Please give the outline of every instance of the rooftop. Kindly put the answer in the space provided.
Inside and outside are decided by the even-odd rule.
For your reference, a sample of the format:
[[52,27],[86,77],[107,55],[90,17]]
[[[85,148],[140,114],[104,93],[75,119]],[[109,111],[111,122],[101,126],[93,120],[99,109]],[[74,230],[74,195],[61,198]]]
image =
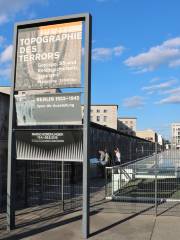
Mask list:
[[118,119],[137,119],[137,117],[130,117],[126,116],[128,117],[124,116],[122,117],[118,117]]
[[118,105],[116,104],[91,104],[91,106],[117,106],[118,108]]
[[10,95],[11,87],[7,86],[0,86],[0,93],[1,93],[5,94]]
[[145,129],[143,130],[138,130],[135,132],[140,133],[152,132],[154,133],[156,132],[152,129]]

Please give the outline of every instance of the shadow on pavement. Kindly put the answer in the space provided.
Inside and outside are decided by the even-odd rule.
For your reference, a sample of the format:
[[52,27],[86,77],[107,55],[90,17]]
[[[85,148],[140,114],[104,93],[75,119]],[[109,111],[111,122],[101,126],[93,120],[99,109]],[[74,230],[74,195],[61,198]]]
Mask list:
[[[49,230],[74,222],[82,219],[82,215],[80,214],[77,216],[71,217],[67,219],[59,221],[58,221],[51,223],[48,221],[48,224],[46,224],[42,226],[38,226],[32,229],[29,229],[27,228],[28,226],[33,224],[34,223],[29,224],[29,223],[21,225],[18,225],[18,227],[10,233],[9,232],[9,237],[7,232],[6,231],[6,236],[1,236],[0,239],[7,240],[19,240],[26,237],[30,237],[30,236],[38,234],[43,232]],[[97,212],[99,211],[95,211],[90,214],[92,215],[99,213]],[[62,214],[61,216],[63,216]],[[47,219],[49,220],[49,218]],[[67,216],[67,213],[66,214]],[[15,232],[16,231],[18,232]]]
[[154,208],[154,206],[150,206],[152,207],[149,207],[146,209],[134,214],[129,216],[126,218],[120,220],[107,226],[92,233],[91,232],[89,237],[92,237],[99,234],[112,228],[129,220],[136,217],[137,216],[145,212],[150,210],[150,209]]

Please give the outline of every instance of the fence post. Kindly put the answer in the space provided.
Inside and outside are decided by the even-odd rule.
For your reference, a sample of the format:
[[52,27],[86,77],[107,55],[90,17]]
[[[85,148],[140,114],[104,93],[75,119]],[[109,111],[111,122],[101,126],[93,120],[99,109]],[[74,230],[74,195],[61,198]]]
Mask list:
[[62,161],[61,168],[61,197],[62,209],[64,213],[64,161]]
[[105,199],[107,196],[107,183],[108,185],[107,172],[108,170],[105,166]]
[[158,171],[157,173],[158,168],[157,170],[158,166],[157,163],[158,165],[157,160],[157,142],[155,142],[155,217],[157,217],[157,206],[158,208],[157,203],[157,175]]
[[119,179],[119,183],[118,190],[120,190],[122,186],[122,176],[121,165],[119,168],[119,175],[120,173]]
[[111,180],[112,178],[112,197],[114,193],[114,169],[113,167],[111,172],[112,174]]

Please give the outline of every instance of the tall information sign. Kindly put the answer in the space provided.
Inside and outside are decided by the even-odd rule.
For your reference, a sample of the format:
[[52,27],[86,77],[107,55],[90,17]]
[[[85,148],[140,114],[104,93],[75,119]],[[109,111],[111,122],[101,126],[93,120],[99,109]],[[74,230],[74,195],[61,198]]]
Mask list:
[[[9,229],[15,228],[15,181],[16,169],[15,165],[17,160],[25,160],[68,161],[83,161],[83,234],[86,239],[89,234],[89,150],[90,148],[89,131],[91,92],[91,26],[92,26],[90,13],[75,15],[31,21],[20,23],[15,25],[12,77],[13,84],[11,94],[10,103],[9,126],[8,155],[8,172],[7,195],[7,220]],[[68,125],[82,125],[81,108],[81,93],[77,92],[69,93],[45,93],[40,90],[49,89],[72,88],[83,87],[81,79],[82,71],[82,65],[81,60],[82,52],[83,24],[85,28],[84,36],[85,42],[84,66],[84,108],[83,137],[80,131],[74,131],[53,130],[47,126]],[[78,150],[82,148],[82,154],[77,154]],[[38,149],[38,154],[34,153],[35,149]],[[38,130],[37,126],[42,126]],[[26,94],[22,95],[22,91]]]

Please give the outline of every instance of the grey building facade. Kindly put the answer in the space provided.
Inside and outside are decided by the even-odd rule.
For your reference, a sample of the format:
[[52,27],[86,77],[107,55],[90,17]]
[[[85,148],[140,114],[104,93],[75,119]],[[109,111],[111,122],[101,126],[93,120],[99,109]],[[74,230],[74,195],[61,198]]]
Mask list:
[[[93,122],[103,126],[111,128],[117,130],[117,119],[118,109],[118,105],[112,104],[92,104],[91,107],[91,112],[90,116],[91,118],[91,122]],[[82,111],[82,117],[84,114],[84,106],[81,107]]]
[[178,123],[172,123],[171,125],[172,139],[172,146],[177,149],[180,149],[180,122],[176,122]]

